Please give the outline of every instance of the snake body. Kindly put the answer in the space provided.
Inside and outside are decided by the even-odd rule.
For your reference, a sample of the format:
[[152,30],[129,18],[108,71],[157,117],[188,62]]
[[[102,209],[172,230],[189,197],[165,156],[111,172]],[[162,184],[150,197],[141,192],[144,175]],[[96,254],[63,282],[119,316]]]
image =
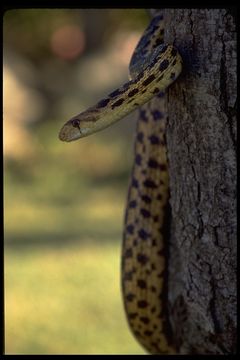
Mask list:
[[122,252],[122,289],[125,309],[130,327],[137,340],[152,354],[175,354],[168,318],[167,295],[167,245],[166,223],[168,211],[168,176],[165,135],[166,117],[164,102],[165,102],[164,92],[169,85],[175,81],[182,68],[182,62],[181,57],[175,47],[163,44],[163,18],[162,13],[158,13],[149,24],[137,46],[130,63],[130,70],[131,80],[85,111],[73,117],[65,123],[60,132],[59,138],[64,141],[72,141],[104,129],[140,106],[140,114],[137,127],[135,146],[135,158],[128,196]]

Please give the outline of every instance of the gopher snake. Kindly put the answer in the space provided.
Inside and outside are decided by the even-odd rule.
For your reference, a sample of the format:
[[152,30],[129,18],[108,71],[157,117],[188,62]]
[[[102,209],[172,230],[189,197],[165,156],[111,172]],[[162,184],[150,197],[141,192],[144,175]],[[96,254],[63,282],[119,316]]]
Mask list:
[[168,179],[165,134],[166,115],[164,109],[164,92],[167,87],[176,80],[181,71],[182,61],[177,49],[172,46],[163,44],[163,14],[158,11],[145,31],[135,50],[130,63],[131,80],[85,111],[75,116],[65,123],[60,132],[59,136],[60,140],[69,142],[84,137],[101,130],[109,126],[140,106],[140,114],[138,122],[135,146],[135,157],[128,197],[122,253],[122,286],[125,309],[130,327],[136,338],[150,353],[157,354],[163,353],[168,354],[176,353],[172,344],[170,328],[168,321],[167,292],[166,272],[167,267],[165,223],[168,205]]

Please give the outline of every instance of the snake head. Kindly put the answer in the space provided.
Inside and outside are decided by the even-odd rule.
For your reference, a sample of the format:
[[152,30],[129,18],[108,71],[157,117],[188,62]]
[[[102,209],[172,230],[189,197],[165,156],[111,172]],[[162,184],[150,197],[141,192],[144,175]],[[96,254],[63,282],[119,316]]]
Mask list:
[[66,122],[59,132],[59,139],[67,142],[75,140],[81,137],[81,121],[77,118],[73,118]]
[[59,133],[59,139],[62,141],[70,142],[86,136],[87,136],[92,133],[92,129],[94,121],[94,117],[89,114],[90,112],[84,112],[82,113],[77,115],[66,122],[61,129]]

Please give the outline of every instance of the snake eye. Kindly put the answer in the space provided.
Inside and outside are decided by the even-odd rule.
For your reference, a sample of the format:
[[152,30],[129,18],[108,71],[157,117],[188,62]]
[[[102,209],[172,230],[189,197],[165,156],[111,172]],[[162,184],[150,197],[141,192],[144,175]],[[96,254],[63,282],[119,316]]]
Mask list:
[[76,119],[72,120],[72,126],[80,129],[80,120],[79,119]]

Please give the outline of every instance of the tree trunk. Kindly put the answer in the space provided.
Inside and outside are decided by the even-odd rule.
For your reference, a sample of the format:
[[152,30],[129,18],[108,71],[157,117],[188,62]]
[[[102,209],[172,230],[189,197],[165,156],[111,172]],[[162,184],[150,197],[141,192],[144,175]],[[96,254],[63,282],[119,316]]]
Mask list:
[[234,14],[227,9],[166,9],[165,14],[165,43],[175,43],[183,58],[184,68],[182,75],[168,91],[168,110],[169,120],[167,130],[167,140],[170,180],[170,200],[172,211],[171,240],[169,268],[169,302],[173,305],[171,321],[181,354],[226,354],[235,353],[236,341],[236,109],[236,35]]

